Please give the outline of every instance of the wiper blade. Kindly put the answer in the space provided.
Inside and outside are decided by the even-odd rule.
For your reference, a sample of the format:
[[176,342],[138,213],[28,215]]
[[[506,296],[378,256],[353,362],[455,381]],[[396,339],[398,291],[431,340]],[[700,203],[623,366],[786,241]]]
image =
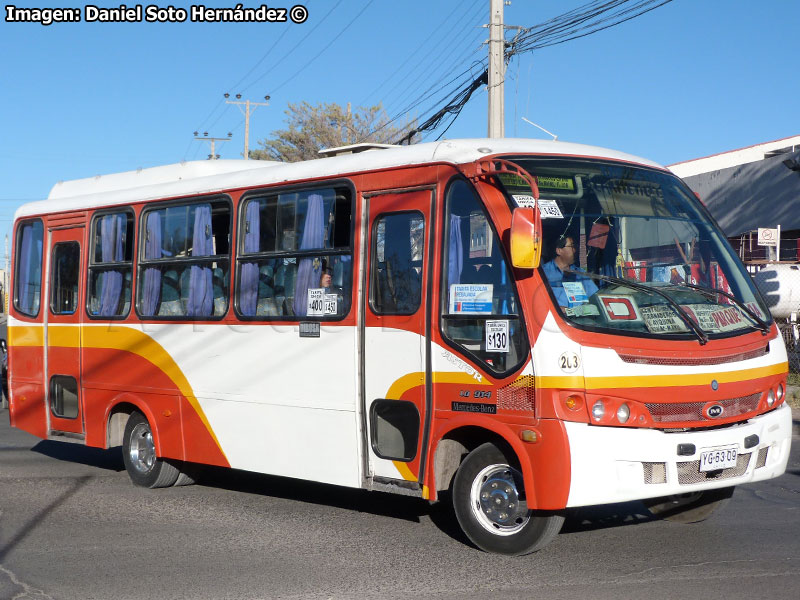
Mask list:
[[709,296],[714,295],[722,295],[734,302],[734,304],[756,323],[763,335],[767,335],[770,329],[769,325],[753,312],[740,300],[733,295],[721,290],[685,283],[679,284],[675,287],[683,287],[697,290],[704,293]]
[[695,322],[674,299],[664,292],[653,287],[647,286],[641,283],[611,276],[595,274],[595,273],[567,269],[562,272],[574,274],[626,286],[635,289],[660,296],[665,299],[668,303],[676,312],[687,328],[695,334],[701,346],[708,342],[708,336]]

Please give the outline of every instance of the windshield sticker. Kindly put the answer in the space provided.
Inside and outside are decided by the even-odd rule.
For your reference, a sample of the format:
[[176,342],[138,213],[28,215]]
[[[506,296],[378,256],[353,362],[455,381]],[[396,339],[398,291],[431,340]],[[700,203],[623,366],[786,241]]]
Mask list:
[[486,320],[486,352],[496,352],[509,353],[509,320]]
[[338,298],[337,294],[324,294],[324,315],[337,315],[337,308]]
[[549,218],[553,218],[564,219],[563,215],[556,201],[551,199],[544,199],[540,198],[538,202],[542,219]]
[[519,194],[515,194],[512,196],[518,207],[525,208],[534,208],[536,203],[535,198],[530,195]]
[[491,314],[492,310],[493,288],[493,284],[452,284],[450,287],[450,314],[461,314],[465,313],[476,314]]
[[740,329],[746,325],[742,314],[737,307],[721,307],[713,305],[694,304],[690,305],[682,306],[689,316],[704,330],[714,332],[725,332]]
[[604,310],[606,316],[609,321],[618,321],[641,322],[642,318],[635,301],[632,296],[622,295],[600,295],[598,297]]
[[564,281],[562,284],[568,300],[571,306],[576,304],[580,304],[588,302],[588,297],[581,282],[570,282]]
[[593,304],[588,303],[586,304],[579,304],[573,307],[565,307],[564,311],[567,316],[574,317],[580,317],[599,316],[601,311]]
[[652,305],[654,306],[640,307],[640,312],[650,333],[679,333],[688,331],[685,324],[670,306],[663,305]]
[[307,307],[306,316],[324,316],[324,300],[325,292],[324,288],[309,288],[307,298]]

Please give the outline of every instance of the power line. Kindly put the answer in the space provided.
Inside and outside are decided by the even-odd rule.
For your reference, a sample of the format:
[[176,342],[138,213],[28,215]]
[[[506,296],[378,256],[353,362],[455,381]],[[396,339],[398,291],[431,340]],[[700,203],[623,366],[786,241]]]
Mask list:
[[294,79],[309,66],[346,32],[374,1],[375,0],[370,0],[353,19],[343,28],[339,32],[333,39],[312,58],[304,65],[295,71],[291,76],[276,87],[271,90],[270,95],[272,95],[288,83]]
[[[416,48],[394,72],[387,77],[358,104],[363,105],[399,73],[403,70],[408,63],[426,46],[419,44]],[[431,30],[427,37],[429,39],[458,11],[461,9],[460,0],[456,0],[455,7],[446,17]],[[485,0],[475,0],[476,4]],[[429,52],[433,52],[434,48]]]
[[[635,0],[613,0],[604,2],[596,0],[533,27],[521,30],[508,46],[504,56],[506,63],[515,55],[581,38],[626,22],[671,2],[673,0],[636,0],[634,4],[626,6]],[[412,132],[402,138],[400,142],[410,140],[413,135],[436,129],[450,115],[450,127],[474,92],[480,85],[484,74],[459,87],[448,104],[436,112]]]

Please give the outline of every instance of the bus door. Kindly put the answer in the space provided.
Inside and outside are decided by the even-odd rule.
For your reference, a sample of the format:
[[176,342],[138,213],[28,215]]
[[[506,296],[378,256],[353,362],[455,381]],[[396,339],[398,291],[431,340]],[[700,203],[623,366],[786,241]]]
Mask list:
[[400,193],[381,193],[365,197],[368,217],[368,239],[364,291],[363,373],[367,471],[378,483],[382,479],[416,482],[420,480],[420,468],[431,411],[429,356],[430,303],[429,292],[433,190],[419,189]]
[[85,227],[54,228],[49,231],[46,320],[46,390],[51,434],[71,434],[80,438],[84,432],[80,377],[81,334],[80,325],[83,301],[81,269],[82,245],[84,241]]

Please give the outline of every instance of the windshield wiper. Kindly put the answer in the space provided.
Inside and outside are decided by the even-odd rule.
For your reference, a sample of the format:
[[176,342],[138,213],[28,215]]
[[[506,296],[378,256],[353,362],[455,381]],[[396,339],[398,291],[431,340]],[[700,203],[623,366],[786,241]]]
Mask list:
[[760,329],[763,335],[767,335],[770,329],[769,325],[748,308],[744,303],[733,295],[721,290],[685,283],[675,285],[678,287],[683,287],[697,290],[708,296],[717,295],[722,295],[733,301],[736,306],[741,310],[757,324],[758,329]]
[[628,287],[649,293],[658,295],[665,299],[668,303],[676,312],[687,328],[695,334],[700,344],[705,345],[708,341],[708,336],[683,309],[675,300],[666,293],[656,288],[645,285],[641,283],[618,278],[613,276],[601,275],[589,272],[578,271],[566,268],[563,272],[605,281]]

